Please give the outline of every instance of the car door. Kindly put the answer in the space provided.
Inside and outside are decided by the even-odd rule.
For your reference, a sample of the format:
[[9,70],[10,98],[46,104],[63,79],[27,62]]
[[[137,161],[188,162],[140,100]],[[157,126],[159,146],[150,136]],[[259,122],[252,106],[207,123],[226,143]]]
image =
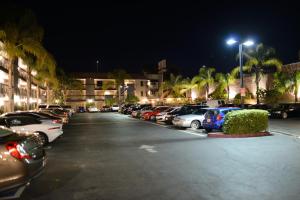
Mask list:
[[30,132],[34,131],[37,124],[42,123],[36,119],[32,117],[18,116],[14,117],[9,117],[8,120],[8,124],[9,124],[11,129],[16,131],[23,132]]

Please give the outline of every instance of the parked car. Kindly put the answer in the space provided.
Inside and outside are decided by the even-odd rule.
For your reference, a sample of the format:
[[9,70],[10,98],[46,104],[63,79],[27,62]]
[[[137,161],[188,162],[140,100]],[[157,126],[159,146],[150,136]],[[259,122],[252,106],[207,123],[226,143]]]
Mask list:
[[88,107],[87,111],[91,113],[99,112],[99,109],[95,107]]
[[192,114],[183,115],[175,117],[172,122],[175,126],[180,127],[187,128],[198,129],[203,126],[202,125],[204,118],[204,116],[207,111],[207,109],[205,108],[200,108],[202,109],[198,109],[192,112]]
[[63,134],[62,125],[60,124],[54,124],[50,122],[43,121],[43,122],[32,117],[24,116],[11,116],[9,117],[4,117],[0,118],[0,126],[3,126],[8,128],[20,134],[37,135],[39,136],[41,140],[43,145],[45,145],[49,143],[49,142],[53,142],[56,138]]
[[33,179],[39,176],[45,167],[46,161],[46,157],[45,152],[39,140],[36,136],[32,135],[31,136],[19,135],[6,128],[0,128],[0,172],[0,199],[7,199],[18,198],[21,196],[22,192],[31,181]]
[[117,105],[113,105],[111,108],[112,111],[117,112],[119,110],[119,106]]
[[111,107],[109,106],[104,106],[99,110],[102,112],[110,112],[111,111]]
[[124,104],[124,106],[123,104],[119,110],[120,113],[124,114],[128,114],[129,107],[130,108],[135,105],[131,104]]
[[279,106],[275,108],[270,110],[271,116],[272,117],[279,117],[283,119],[285,119],[291,117],[300,117],[300,104],[296,103],[287,103],[283,104],[279,104]]
[[3,117],[20,116],[25,116],[32,117],[41,121],[46,121],[51,122],[55,124],[61,124],[63,123],[61,118],[53,116],[47,114],[42,112],[28,111],[20,111],[22,112],[17,112],[5,113],[0,116]]
[[67,111],[59,109],[45,109],[47,110],[43,110],[42,112],[53,116],[61,118],[64,124],[68,123],[69,121],[69,116]]
[[211,132],[214,129],[221,130],[224,123],[224,119],[226,114],[229,112],[237,110],[241,110],[241,108],[233,107],[228,107],[224,108],[222,107],[220,108],[207,108],[207,112],[205,113],[203,123],[202,122],[203,127],[207,132]]
[[69,105],[64,105],[60,106],[65,110],[67,110],[69,113],[70,118],[74,113],[75,115],[75,110]]
[[171,112],[165,116],[165,123],[170,124],[172,124],[173,119],[177,116],[190,114],[195,111],[202,108],[206,108],[208,106],[202,105],[185,105],[183,106],[179,109],[175,110]]
[[152,111],[155,107],[153,107],[150,105],[148,106],[142,107],[141,109],[137,108],[137,110],[132,111],[131,116],[134,118],[140,118],[143,113]]
[[77,109],[77,112],[80,113],[84,113],[85,112],[85,108],[81,106],[80,105]]
[[156,121],[161,122],[166,122],[166,117],[171,113],[180,109],[182,107],[171,107],[165,111],[160,113],[156,115]]
[[159,106],[157,107],[151,111],[147,112],[144,112],[142,116],[142,117],[144,120],[148,120],[155,121],[156,119],[156,115],[160,113],[165,111],[166,110],[170,108],[169,106]]
[[50,109],[63,109],[63,107],[57,104],[40,104],[39,106],[39,110]]

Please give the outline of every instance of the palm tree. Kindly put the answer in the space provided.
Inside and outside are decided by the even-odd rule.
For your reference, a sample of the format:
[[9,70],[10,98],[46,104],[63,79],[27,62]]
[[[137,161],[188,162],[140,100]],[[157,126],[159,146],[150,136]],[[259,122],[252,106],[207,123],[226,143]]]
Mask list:
[[6,53],[8,60],[8,73],[9,79],[8,83],[9,91],[9,111],[14,111],[14,92],[15,88],[14,81],[14,75],[13,73],[17,63],[18,57],[23,58],[27,55],[33,55],[37,57],[45,53],[45,49],[43,47],[41,43],[41,39],[43,34],[43,31],[41,27],[37,25],[36,20],[32,12],[28,11],[17,21],[4,23],[4,25],[0,27],[0,40],[2,43],[2,50]]
[[275,49],[266,47],[262,44],[258,44],[255,49],[254,51],[249,51],[244,53],[247,59],[247,61],[245,65],[245,67],[248,71],[253,73],[255,74],[256,94],[257,104],[259,104],[259,94],[258,96],[259,90],[259,85],[261,78],[261,77],[264,73],[266,68],[274,66],[279,72],[281,69],[282,63],[277,59],[273,57],[275,53]]
[[39,58],[37,66],[38,66],[37,70],[38,72],[36,78],[36,79],[40,85],[44,85],[46,86],[47,94],[47,104],[49,104],[51,103],[50,94],[50,86],[56,87],[57,89],[58,85],[58,81],[56,75],[56,63],[53,57],[50,53],[46,53],[48,54],[45,54]]
[[120,86],[124,85],[124,80],[130,78],[130,76],[125,70],[121,69],[115,69],[114,71],[108,74],[108,77],[115,80],[115,85],[117,89],[117,94],[119,101],[119,105],[121,102],[120,103],[121,99],[120,101],[121,94],[121,90]]
[[234,83],[236,81],[236,77],[238,69],[239,68],[235,68],[229,73],[224,73],[226,74],[221,73],[217,73],[215,79],[216,77],[217,82],[218,82],[220,87],[223,88],[225,88],[227,93],[227,99],[229,102],[230,86],[230,85]]
[[170,95],[170,96],[175,97],[182,97],[182,81],[184,80],[181,75],[179,75],[175,76],[174,74],[170,74],[170,76],[169,80],[165,80],[161,85],[160,88],[161,94],[162,92],[162,97],[160,98],[164,98]]
[[274,88],[275,88],[282,94],[288,91],[289,92],[293,92],[294,94],[294,99],[295,103],[298,102],[298,94],[300,83],[300,71],[291,71],[293,72],[289,72],[283,73],[282,72],[276,73],[274,75]]
[[200,68],[199,73],[199,74],[194,77],[193,76],[192,83],[193,84],[195,88],[196,87],[201,90],[201,88],[205,87],[205,97],[207,101],[208,99],[208,97],[210,86],[211,85],[214,83],[214,79],[213,74],[215,72],[215,68],[211,67],[207,68],[208,67],[204,66]]

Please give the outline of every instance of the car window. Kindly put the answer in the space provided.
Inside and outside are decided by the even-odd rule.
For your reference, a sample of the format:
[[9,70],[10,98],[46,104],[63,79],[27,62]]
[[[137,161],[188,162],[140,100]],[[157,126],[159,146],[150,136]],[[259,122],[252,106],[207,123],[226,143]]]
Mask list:
[[46,105],[39,105],[39,108],[46,108]]
[[22,126],[23,125],[21,119],[17,118],[9,118],[8,121],[9,125],[12,126]]

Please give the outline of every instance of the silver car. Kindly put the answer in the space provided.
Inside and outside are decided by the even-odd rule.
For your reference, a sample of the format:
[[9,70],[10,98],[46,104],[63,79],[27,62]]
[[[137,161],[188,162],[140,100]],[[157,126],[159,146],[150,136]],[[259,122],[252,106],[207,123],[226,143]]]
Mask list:
[[197,129],[201,128],[203,120],[204,120],[204,116],[207,111],[207,110],[203,108],[204,109],[198,109],[191,114],[178,116],[174,118],[172,122],[173,124],[174,125],[178,127],[188,128]]

